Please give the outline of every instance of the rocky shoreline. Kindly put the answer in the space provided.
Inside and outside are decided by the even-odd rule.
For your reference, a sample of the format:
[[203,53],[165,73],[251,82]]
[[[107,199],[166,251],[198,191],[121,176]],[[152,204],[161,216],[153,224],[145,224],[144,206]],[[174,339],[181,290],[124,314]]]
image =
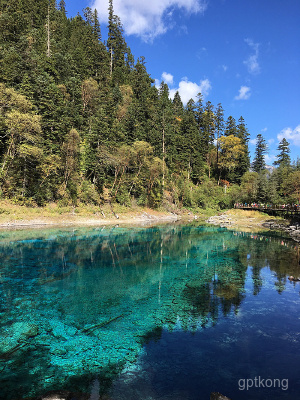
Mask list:
[[271,220],[264,223],[263,226],[271,230],[276,230],[283,231],[290,235],[292,239],[299,243],[300,243],[300,223],[297,222],[290,225],[281,224],[276,221]]
[[281,231],[287,233],[294,240],[300,244],[300,223],[298,222],[291,224],[286,221],[281,222],[275,219],[271,219],[263,221],[260,221],[255,218],[249,218],[241,223],[238,218],[231,217],[225,213],[213,216],[207,219],[205,223],[216,225],[223,227],[234,229],[241,228],[256,229],[258,228],[262,230],[265,228],[272,230]]

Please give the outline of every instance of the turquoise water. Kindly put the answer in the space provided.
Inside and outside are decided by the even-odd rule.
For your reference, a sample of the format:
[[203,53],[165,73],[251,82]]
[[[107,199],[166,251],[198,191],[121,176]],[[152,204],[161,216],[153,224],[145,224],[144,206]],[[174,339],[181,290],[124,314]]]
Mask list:
[[298,373],[300,357],[300,328],[299,299],[300,283],[291,283],[286,277],[300,274],[299,251],[293,242],[275,235],[232,232],[216,227],[173,224],[159,227],[141,228],[114,227],[0,232],[0,314],[0,398],[10,400],[33,398],[57,389],[72,392],[73,399],[148,400],[184,399],[189,400],[209,399],[210,392],[218,391],[234,399],[294,399],[300,397],[300,379]]

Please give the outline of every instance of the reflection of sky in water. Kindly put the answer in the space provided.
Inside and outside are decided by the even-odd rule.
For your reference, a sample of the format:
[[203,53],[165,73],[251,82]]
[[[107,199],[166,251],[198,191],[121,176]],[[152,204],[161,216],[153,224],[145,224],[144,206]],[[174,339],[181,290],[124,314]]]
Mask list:
[[[289,275],[299,276],[299,255],[293,242],[274,236],[231,232],[214,227],[172,225],[157,228],[100,228],[94,229],[2,232],[0,236],[0,251],[2,258],[0,269],[1,296],[0,303],[0,386],[5,399],[16,399],[16,391],[21,397],[63,388],[76,392],[93,393],[93,400],[99,398],[99,391],[110,399],[208,399],[210,391],[219,391],[235,399],[293,399],[299,397],[300,387],[297,374],[299,359],[299,285],[286,280]],[[289,380],[289,390],[254,388],[246,392],[238,390],[238,380],[258,377]]]

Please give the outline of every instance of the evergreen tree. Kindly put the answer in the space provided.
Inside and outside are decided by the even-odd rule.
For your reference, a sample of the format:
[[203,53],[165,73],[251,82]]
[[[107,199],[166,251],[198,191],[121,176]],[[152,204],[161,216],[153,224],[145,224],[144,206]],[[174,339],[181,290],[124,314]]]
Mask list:
[[200,136],[203,129],[203,115],[204,111],[203,106],[203,97],[201,93],[198,93],[197,97],[197,101],[195,105],[195,110],[194,115],[195,113],[195,118],[197,125],[199,133]]
[[174,96],[172,103],[172,119],[171,123],[172,127],[172,132],[170,136],[170,140],[168,154],[168,167],[173,171],[179,171],[181,162],[180,160],[181,156],[178,152],[178,150],[180,143],[183,139],[183,123],[184,109],[179,92],[177,91]]
[[198,134],[198,130],[197,125],[195,118],[195,104],[193,100],[190,100],[187,104],[186,108],[184,112],[181,124],[181,139],[177,146],[177,158],[181,160],[180,165],[182,171],[187,171],[187,180],[192,179],[194,183],[198,183],[202,174],[203,168],[203,161],[201,147],[201,139]]
[[214,141],[215,129],[215,122],[214,107],[210,101],[208,101],[205,106],[202,116],[202,122],[201,141],[202,155],[203,159],[206,159],[208,153]]
[[231,116],[229,116],[226,122],[225,132],[224,132],[226,137],[227,136],[232,135],[237,136],[237,130],[236,123],[235,119]]
[[182,117],[184,109],[182,101],[180,95],[178,91],[177,90],[174,96],[173,103],[173,110],[175,117],[176,118],[180,120],[181,116]]
[[[156,148],[157,154],[161,154],[161,148],[158,144],[158,140],[160,144],[160,128],[157,126],[158,122],[158,116],[154,117],[153,112],[153,106],[152,101],[157,102],[158,96],[157,90],[155,89],[156,100],[153,96],[153,89],[151,86],[153,81],[147,72],[144,56],[138,59],[138,60],[131,74],[131,83],[130,87],[133,93],[130,103],[127,108],[127,112],[122,121],[122,128],[128,143],[132,143],[136,140],[140,140],[147,141]],[[156,104],[156,110],[158,115],[158,104]]]
[[102,40],[101,29],[98,17],[98,13],[97,9],[95,9],[93,15],[93,32],[97,40],[100,41]]
[[249,133],[246,127],[245,121],[243,117],[241,116],[238,121],[237,129],[237,133],[236,136],[241,139],[241,143],[243,147],[243,152],[240,157],[239,160],[238,166],[235,171],[235,179],[239,184],[241,179],[241,178],[244,174],[244,173],[248,171],[250,167],[250,158],[248,145],[249,139]]
[[265,170],[266,165],[265,162],[265,155],[267,151],[267,145],[265,140],[261,134],[258,134],[256,139],[256,143],[255,156],[252,166],[252,167],[255,172],[259,172]]
[[290,154],[289,156],[290,150],[288,141],[284,138],[283,138],[279,144],[278,148],[277,149],[279,152],[277,159],[274,163],[275,166],[284,167],[290,167],[291,163]]
[[108,34],[107,47],[109,52],[110,58],[110,74],[112,81],[119,84],[126,83],[126,76],[125,61],[127,53],[131,53],[127,46],[126,41],[125,43],[123,28],[119,17],[114,14],[113,4],[113,0],[109,0],[109,5]]
[[[168,148],[171,147],[171,134],[172,130],[171,126],[172,116],[172,103],[169,97],[169,89],[166,83],[162,82],[159,89],[159,100],[158,98],[160,127],[161,137],[161,155],[164,166],[168,158],[172,154],[168,154]],[[164,191],[165,179],[165,174],[167,172],[163,169],[163,178],[162,187]]]
[[217,106],[215,114],[215,122],[216,142],[216,167],[217,171],[216,171],[218,179],[218,185],[219,183],[220,176],[219,163],[219,153],[220,149],[219,140],[221,136],[223,136],[225,124],[224,121],[224,111],[222,106],[220,102]]
[[288,180],[289,175],[291,171],[291,162],[289,154],[290,150],[289,148],[289,144],[285,138],[283,138],[278,147],[279,155],[278,153],[277,160],[273,164],[278,167],[276,169],[272,174],[276,180],[277,186],[277,192],[281,197],[283,202],[285,203],[287,202],[286,195],[286,183]]
[[66,4],[64,0],[60,0],[58,6],[59,11],[61,11],[65,16],[66,14]]

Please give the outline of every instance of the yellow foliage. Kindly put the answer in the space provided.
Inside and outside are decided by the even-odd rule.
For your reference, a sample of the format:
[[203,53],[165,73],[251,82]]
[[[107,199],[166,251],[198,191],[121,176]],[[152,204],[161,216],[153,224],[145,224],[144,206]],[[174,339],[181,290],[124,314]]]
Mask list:
[[240,138],[236,137],[233,134],[228,136],[223,136],[219,139],[219,143],[221,152],[221,156],[219,164],[221,168],[230,170],[235,168],[237,166],[238,160],[245,150],[245,149]]
[[131,103],[132,103],[133,93],[132,87],[129,85],[124,85],[120,86],[120,91],[122,95],[122,102],[118,107],[117,113],[117,117],[119,121],[123,119],[126,114]]
[[20,94],[12,88],[8,88],[2,83],[0,83],[0,114],[2,114],[12,110],[19,110],[19,111],[24,113],[28,112],[32,109],[32,105],[30,101],[26,99],[26,97]]

